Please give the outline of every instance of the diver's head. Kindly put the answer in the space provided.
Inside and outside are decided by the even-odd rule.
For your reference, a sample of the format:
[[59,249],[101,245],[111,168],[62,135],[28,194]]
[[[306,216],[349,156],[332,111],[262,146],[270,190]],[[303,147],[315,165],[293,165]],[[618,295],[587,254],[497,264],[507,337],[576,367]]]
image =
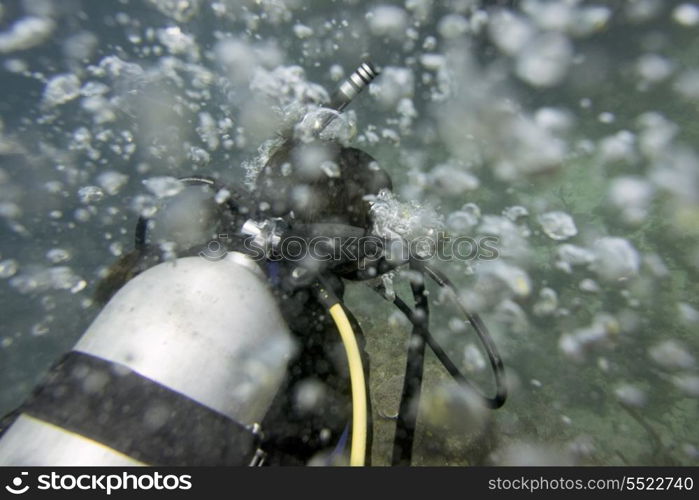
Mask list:
[[315,141],[310,143],[290,143],[277,150],[260,174],[257,184],[261,210],[274,217],[283,217],[293,213],[294,219],[304,223],[327,222],[339,223],[366,228],[368,223],[368,204],[364,198],[369,195],[376,195],[383,189],[391,189],[391,179],[378,165],[374,158],[364,151],[330,142]]

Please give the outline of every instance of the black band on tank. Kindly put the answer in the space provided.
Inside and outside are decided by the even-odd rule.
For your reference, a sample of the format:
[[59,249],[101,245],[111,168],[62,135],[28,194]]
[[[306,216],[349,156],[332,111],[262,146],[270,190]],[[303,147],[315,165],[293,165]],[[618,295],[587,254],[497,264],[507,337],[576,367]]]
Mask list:
[[[44,382],[32,395],[20,410],[24,413],[94,440],[146,464],[164,466],[178,466],[249,465],[257,448],[256,435],[243,425],[187,397],[137,373],[125,366],[84,353],[74,351],[65,355],[53,368]],[[206,376],[198,373],[191,376]]]

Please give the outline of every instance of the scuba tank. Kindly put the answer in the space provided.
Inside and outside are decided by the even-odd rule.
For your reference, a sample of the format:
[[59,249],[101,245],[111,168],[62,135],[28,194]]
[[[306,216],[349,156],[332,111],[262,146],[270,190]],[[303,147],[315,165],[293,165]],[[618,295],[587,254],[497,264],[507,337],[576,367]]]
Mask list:
[[217,262],[197,257],[186,257],[156,265],[129,281],[107,304],[69,354],[53,367],[45,381],[22,407],[19,416],[0,441],[0,464],[5,465],[247,465],[259,458],[257,429],[284,377],[293,346],[289,331],[257,265],[246,255],[231,252]]

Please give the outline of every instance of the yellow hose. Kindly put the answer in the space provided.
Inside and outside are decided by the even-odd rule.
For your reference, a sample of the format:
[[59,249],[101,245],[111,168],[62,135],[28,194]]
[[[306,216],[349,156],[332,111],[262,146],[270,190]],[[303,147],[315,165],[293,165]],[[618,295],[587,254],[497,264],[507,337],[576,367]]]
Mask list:
[[363,367],[358,345],[351,325],[341,305],[337,303],[330,308],[329,312],[339,331],[348,359],[353,406],[352,431],[350,462],[350,466],[363,466],[365,461],[367,438],[367,398]]

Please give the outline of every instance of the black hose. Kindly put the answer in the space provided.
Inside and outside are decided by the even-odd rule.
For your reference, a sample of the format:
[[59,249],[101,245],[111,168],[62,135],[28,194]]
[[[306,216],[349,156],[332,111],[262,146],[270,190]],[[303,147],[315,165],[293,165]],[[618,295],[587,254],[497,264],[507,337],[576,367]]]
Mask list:
[[[469,312],[457,295],[456,288],[450,280],[444,274],[428,265],[423,262],[418,261],[413,264],[429,275],[440,287],[448,289],[451,293],[453,299],[459,309],[473,327],[479,339],[486,351],[493,373],[495,380],[496,394],[493,398],[488,398],[478,391],[486,402],[490,408],[496,409],[504,405],[507,398],[507,390],[504,365],[495,344],[490,335],[486,326],[478,314]],[[454,373],[451,375],[458,379],[454,374],[459,373],[460,377],[465,381],[464,377],[452,363]],[[449,359],[445,352],[441,361],[448,370],[444,361]],[[435,349],[435,354],[440,356]]]
[[424,372],[424,365],[425,345],[428,321],[429,307],[423,279],[420,283],[412,282],[411,286],[416,304],[416,311],[420,311],[420,314],[411,314],[412,318],[413,328],[409,342],[405,373],[394,437],[392,461],[392,466],[407,466],[411,464],[413,444],[417,420],[422,381]]
[[[411,267],[416,268],[426,274],[441,287],[450,290],[453,299],[459,309],[473,327],[479,339],[486,351],[495,380],[496,392],[495,396],[491,397],[486,396],[469,381],[459,370],[446,353],[432,336],[427,328],[425,328],[425,339],[441,363],[455,380],[470,387],[480,396],[486,406],[492,409],[496,409],[503,406],[507,398],[507,390],[504,365],[497,349],[484,323],[478,314],[469,312],[458,297],[455,286],[444,274],[421,261],[414,258],[411,262]],[[394,301],[396,305],[414,325],[419,321],[412,309],[397,296]]]
[[[433,351],[440,362],[451,376],[459,383],[466,385],[482,398],[481,399],[486,406],[493,409],[500,407],[504,402],[500,402],[498,396],[490,398],[482,394],[458,369],[446,353],[432,336],[428,330],[425,335],[425,341]],[[415,313],[401,298],[398,297],[393,301],[398,308],[411,322],[415,321]]]

